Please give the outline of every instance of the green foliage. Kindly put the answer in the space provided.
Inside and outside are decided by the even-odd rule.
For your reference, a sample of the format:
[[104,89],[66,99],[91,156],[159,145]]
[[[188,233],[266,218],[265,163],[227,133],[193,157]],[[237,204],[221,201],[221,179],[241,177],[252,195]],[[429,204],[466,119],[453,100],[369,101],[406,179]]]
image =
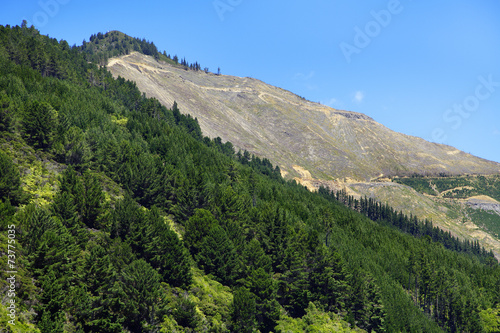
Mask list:
[[5,91],[0,91],[0,132],[9,131],[10,131],[13,123],[14,117],[14,107],[10,99],[6,94]]
[[426,177],[415,177],[395,178],[393,181],[412,187],[419,192],[434,195],[441,195],[445,197],[462,199],[480,195],[486,195],[500,201],[500,176],[496,175],[464,175],[462,176]]
[[327,305],[327,310],[331,312],[338,313],[347,310],[348,295],[351,293],[349,281],[351,277],[339,253],[322,247],[318,247],[316,255],[317,257],[313,266],[313,270],[311,273],[311,290],[313,294],[313,298],[318,300],[323,304]]
[[[1,105],[19,106],[2,146],[8,147],[10,159],[0,154],[1,165],[14,177],[22,170],[20,181],[32,196],[24,207],[12,194],[20,187],[0,177],[2,232],[7,223],[15,223],[19,250],[19,299],[26,314],[31,306],[37,315],[24,321],[23,325],[45,332],[69,331],[82,332],[224,332],[232,331],[295,332],[350,331],[347,321],[369,331],[403,332],[480,331],[481,326],[495,330],[491,317],[500,297],[500,267],[476,245],[454,242],[441,232],[425,234],[434,228],[369,201],[349,201],[361,214],[342,205],[330,192],[311,193],[297,183],[284,181],[269,161],[244,152],[235,154],[231,144],[203,137],[197,120],[182,114],[176,105],[170,110],[141,94],[134,83],[114,78],[105,69],[88,62],[92,55],[82,55],[82,49],[105,60],[104,39],[118,38],[113,45],[123,44],[120,34],[93,37],[89,47],[76,48],[41,35],[32,27],[0,27],[0,91],[5,91]],[[41,110],[55,126],[43,133],[34,110]],[[407,229],[407,234],[374,220],[383,216]],[[458,244],[476,255],[447,250]],[[132,44],[147,48],[142,52],[154,52],[151,42]],[[5,254],[5,232],[0,233],[0,249]],[[61,172],[58,185],[54,175]]]
[[382,332],[385,331],[384,323],[386,314],[381,297],[381,293],[379,288],[371,276],[365,272],[356,272],[353,276],[354,280],[352,284],[353,302],[350,310],[356,325],[368,331]]
[[191,286],[190,291],[195,299],[197,300],[197,306],[202,313],[208,317],[214,318],[212,319],[218,322],[220,327],[223,320],[228,320],[230,312],[230,305],[233,299],[233,295],[230,288],[210,278],[198,269],[193,269],[193,282]]
[[134,331],[139,331],[142,325],[142,321],[146,320],[149,316],[154,315],[157,306],[158,298],[160,294],[160,282],[161,278],[158,272],[151,267],[148,263],[141,259],[134,261],[123,269],[122,273],[122,277],[124,285],[123,288],[128,300],[130,311],[126,319],[127,327]]
[[232,284],[235,278],[237,266],[237,256],[234,245],[223,228],[217,225],[213,225],[208,231],[207,235],[203,239],[200,245],[200,250],[195,257],[200,266],[204,269],[207,274],[213,274],[217,280],[225,284]]
[[68,130],[60,129],[58,145],[55,148],[58,159],[69,165],[77,166],[80,168],[87,166],[91,156],[90,148],[87,142],[83,131],[79,128],[75,126],[71,126]]
[[291,318],[287,316],[283,316],[280,318],[278,326],[276,328],[276,332],[281,333],[292,333],[299,332],[318,333],[341,332],[366,332],[356,327],[352,328],[350,324],[342,320],[339,316],[332,313],[322,311],[313,303],[309,303],[306,313],[302,318]]
[[498,308],[494,309],[489,308],[489,309],[482,310],[479,314],[484,332],[491,333],[496,332],[500,332],[500,306],[496,306]]
[[208,234],[211,228],[219,224],[217,221],[209,211],[203,209],[199,209],[195,211],[194,215],[190,217],[186,224],[184,238],[183,236],[184,243],[189,250],[192,255],[195,256],[201,251],[201,246],[205,238]]
[[468,215],[475,224],[484,229],[494,236],[500,238],[500,215],[495,212],[482,210],[483,209],[475,209],[469,208],[467,211]]
[[[434,226],[429,220],[421,221],[415,216],[408,216],[396,211],[387,204],[384,205],[371,198],[364,198],[356,199],[352,196],[347,195],[345,190],[339,191],[335,195],[323,188],[318,191],[331,200],[335,197],[337,201],[339,201],[357,211],[363,214],[372,220],[385,225],[389,225],[412,235],[441,243],[448,249],[464,253],[475,256],[484,263],[488,262],[492,260],[496,261],[492,252],[488,252],[480,246],[477,241],[473,242],[466,240],[462,240],[452,235],[451,232],[446,232],[439,228]],[[484,221],[477,224],[484,225]],[[474,217],[478,214],[470,214]]]
[[23,119],[23,127],[27,142],[37,148],[46,149],[50,148],[55,138],[55,130],[58,124],[58,115],[51,105],[45,102],[34,101],[28,105],[25,111]]
[[180,326],[189,328],[194,329],[198,325],[199,317],[196,311],[196,304],[186,295],[182,295],[184,296],[178,297],[177,301],[174,307],[173,314],[172,314],[175,320]]
[[234,295],[233,302],[231,306],[231,318],[233,325],[233,331],[237,332],[248,333],[252,333],[256,331],[256,307],[255,296],[246,288],[243,287],[235,290]]
[[101,186],[99,181],[97,177],[88,171],[86,171],[83,176],[83,180],[81,190],[83,191],[80,193],[82,197],[80,201],[80,207],[79,207],[82,220],[84,224],[91,228],[94,228],[98,226],[98,218],[101,213],[104,199],[104,194]]
[[17,204],[21,198],[22,194],[21,189],[20,175],[19,171],[17,167],[9,156],[2,151],[0,151],[0,200],[10,200],[13,204]]
[[30,323],[20,316],[17,316],[14,322],[15,324],[13,325],[8,322],[12,320],[8,315],[9,313],[7,307],[2,304],[0,307],[0,327],[6,331],[4,332],[19,333],[41,333],[40,329],[36,327],[33,323]]
[[146,235],[149,241],[143,240],[142,243],[146,244],[145,249],[145,256],[154,268],[158,269],[164,281],[175,286],[186,287],[192,283],[192,274],[190,268],[189,254],[176,234],[166,223],[164,219],[160,216],[156,210],[149,213],[148,219],[149,227],[146,231]]

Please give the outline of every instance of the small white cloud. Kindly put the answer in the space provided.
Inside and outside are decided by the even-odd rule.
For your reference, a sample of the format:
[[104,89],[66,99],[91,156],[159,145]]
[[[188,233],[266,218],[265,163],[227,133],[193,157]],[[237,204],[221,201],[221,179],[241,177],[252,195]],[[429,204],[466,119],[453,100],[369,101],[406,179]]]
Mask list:
[[358,102],[356,103],[361,103],[363,100],[365,96],[364,95],[362,91],[356,91],[354,95],[354,101]]
[[500,130],[497,128],[494,129],[492,134],[495,136],[499,136],[500,134]]
[[334,107],[340,102],[335,98],[330,98],[330,99],[321,103],[321,104],[332,107]]

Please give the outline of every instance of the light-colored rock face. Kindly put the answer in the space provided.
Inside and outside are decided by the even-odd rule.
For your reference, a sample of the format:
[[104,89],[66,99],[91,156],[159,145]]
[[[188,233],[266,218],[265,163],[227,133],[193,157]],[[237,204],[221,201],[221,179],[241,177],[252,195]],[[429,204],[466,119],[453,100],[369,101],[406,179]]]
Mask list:
[[500,215],[500,202],[497,201],[487,196],[473,196],[475,197],[468,198],[466,202],[469,206],[475,209],[480,209],[488,211],[492,211],[495,212]]
[[316,178],[327,179],[347,177],[362,181],[378,177],[425,172],[436,174],[442,172],[455,174],[468,173],[480,173],[487,174],[500,172],[500,164],[491,162],[466,154],[448,146],[430,143],[422,139],[401,134],[390,130],[363,114],[338,110],[305,100],[285,90],[268,85],[256,79],[221,75],[207,74],[202,71],[192,71],[160,63],[153,58],[136,53],[111,60],[107,67],[113,74],[136,82],[139,89],[169,107],[176,101],[181,112],[190,114],[198,119],[204,135],[211,137],[221,137],[223,141],[231,141],[236,147],[267,158],[278,165],[292,177],[301,177],[293,166],[298,165],[307,170]]
[[[420,138],[409,136],[392,131],[363,114],[338,110],[305,100],[295,94],[266,84],[259,80],[194,71],[158,62],[151,57],[136,53],[109,60],[108,68],[115,77],[119,76],[135,82],[140,90],[148,96],[157,98],[161,103],[170,108],[176,100],[181,112],[190,114],[198,119],[204,135],[232,142],[236,148],[244,149],[258,156],[269,158],[273,164],[279,165],[285,177],[294,179],[313,190],[321,185],[336,189],[346,188],[349,193],[356,196],[370,196],[382,202],[391,204],[395,209],[433,220],[435,224],[460,237],[480,240],[482,245],[493,250],[500,257],[500,242],[470,223],[461,223],[462,215],[451,218],[447,211],[451,205],[436,202],[403,185],[383,181],[386,176],[417,174],[500,174],[500,164],[475,157],[449,146],[431,143]],[[456,210],[460,212],[462,206],[457,202]],[[378,184],[369,182],[378,178]]]

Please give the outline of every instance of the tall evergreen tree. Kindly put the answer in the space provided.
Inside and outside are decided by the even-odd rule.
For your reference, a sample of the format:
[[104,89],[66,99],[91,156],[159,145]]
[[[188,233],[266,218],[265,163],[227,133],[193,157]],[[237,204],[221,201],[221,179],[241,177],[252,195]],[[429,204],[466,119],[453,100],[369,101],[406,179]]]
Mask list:
[[0,151],[0,200],[10,200],[12,204],[17,205],[21,199],[22,194],[20,176],[19,170],[10,157],[2,151]]
[[98,217],[102,212],[102,208],[104,201],[104,195],[101,184],[97,177],[91,173],[87,170],[83,176],[83,184],[84,188],[83,199],[84,204],[81,208],[82,221],[90,228],[94,228],[98,227]]
[[24,132],[27,140],[30,144],[37,148],[46,149],[50,148],[55,138],[56,129],[58,124],[58,118],[57,113],[51,105],[45,102],[35,101],[29,104],[26,109],[24,114],[23,121]]
[[243,287],[235,290],[232,304],[231,305],[231,319],[233,326],[233,332],[251,333],[256,332],[256,305],[254,295],[246,288]]
[[12,102],[8,96],[6,95],[5,91],[0,91],[0,132],[5,131],[10,131],[11,129],[12,124],[14,116],[14,106]]
[[212,214],[212,213],[204,209],[197,209],[194,214],[194,215],[190,217],[186,224],[184,238],[183,237],[184,243],[187,247],[192,255],[195,256],[200,252],[202,243],[212,227],[218,225],[217,221]]
[[195,257],[197,261],[206,273],[214,275],[217,280],[225,284],[229,284],[233,283],[236,276],[237,265],[236,256],[236,252],[233,244],[222,227],[216,225],[211,227],[207,235],[200,244],[200,251]]
[[158,270],[164,281],[174,286],[185,287],[189,286],[192,282],[192,274],[190,268],[190,264],[189,253],[182,243],[175,232],[166,224],[164,219],[159,213],[158,209],[154,209],[147,215],[148,227],[146,231],[147,238],[149,241],[146,245],[145,252],[145,256],[152,267]]

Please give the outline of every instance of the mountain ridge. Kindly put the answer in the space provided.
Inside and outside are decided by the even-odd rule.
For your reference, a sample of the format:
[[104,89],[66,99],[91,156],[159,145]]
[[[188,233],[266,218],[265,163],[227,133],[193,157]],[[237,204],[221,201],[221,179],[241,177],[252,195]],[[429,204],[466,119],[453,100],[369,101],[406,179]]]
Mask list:
[[[392,131],[369,116],[356,112],[339,110],[305,100],[293,93],[267,84],[256,79],[185,70],[135,52],[128,55],[110,59],[107,68],[116,76],[135,81],[141,91],[145,92],[147,96],[156,98],[163,104],[169,106],[176,101],[181,111],[190,114],[198,119],[203,132],[210,137],[220,136],[223,141],[230,141],[237,147],[268,158],[292,176],[299,176],[293,168],[294,164],[300,165],[317,178],[328,179],[352,178],[362,182],[382,176],[403,176],[415,173],[436,175],[441,174],[495,174],[500,172],[500,163],[491,161],[462,152],[450,146],[429,142],[421,138]],[[295,153],[293,158],[286,157],[287,153]]]
[[[31,332],[237,332],[368,331],[463,332],[495,331],[499,311],[500,267],[492,252],[480,247],[479,242],[464,241],[371,199],[355,200],[321,188],[314,194],[293,181],[284,180],[268,159],[235,152],[231,143],[204,137],[196,120],[180,113],[176,105],[170,110],[141,92],[133,82],[114,78],[106,69],[87,59],[78,48],[42,35],[24,21],[22,27],[0,27],[0,167],[0,232],[3,263],[15,272],[1,270],[0,289],[9,291],[0,306],[0,322],[8,331]],[[485,178],[455,180],[451,176],[448,182],[419,180],[412,184],[446,196],[468,194],[474,182],[485,182],[489,187],[473,193],[498,198],[497,183]],[[295,164],[295,171],[305,177],[313,177],[309,171]],[[411,188],[400,183],[390,187]]]
[[[389,204],[409,215],[417,215],[422,219],[432,220],[441,228],[460,238],[477,240],[500,259],[500,240],[479,226],[480,221],[472,220],[460,202],[446,203],[433,198],[428,200],[400,184],[394,184],[391,178],[410,176],[417,174],[430,176],[476,174],[492,175],[500,173],[500,163],[488,160],[465,153],[451,146],[429,142],[421,138],[396,132],[377,122],[373,118],[358,112],[339,110],[309,101],[293,93],[254,78],[232,76],[192,70],[185,66],[175,65],[135,52],[110,59],[107,68],[112,74],[133,81],[146,96],[155,98],[168,107],[176,102],[181,112],[190,114],[198,120],[204,135],[230,142],[237,148],[268,159],[274,164],[279,166],[283,177],[293,179],[313,191],[323,186],[335,191],[344,189],[356,197],[368,196]],[[379,184],[377,191],[369,190],[375,180]],[[402,198],[406,198],[413,203],[409,205]]]

